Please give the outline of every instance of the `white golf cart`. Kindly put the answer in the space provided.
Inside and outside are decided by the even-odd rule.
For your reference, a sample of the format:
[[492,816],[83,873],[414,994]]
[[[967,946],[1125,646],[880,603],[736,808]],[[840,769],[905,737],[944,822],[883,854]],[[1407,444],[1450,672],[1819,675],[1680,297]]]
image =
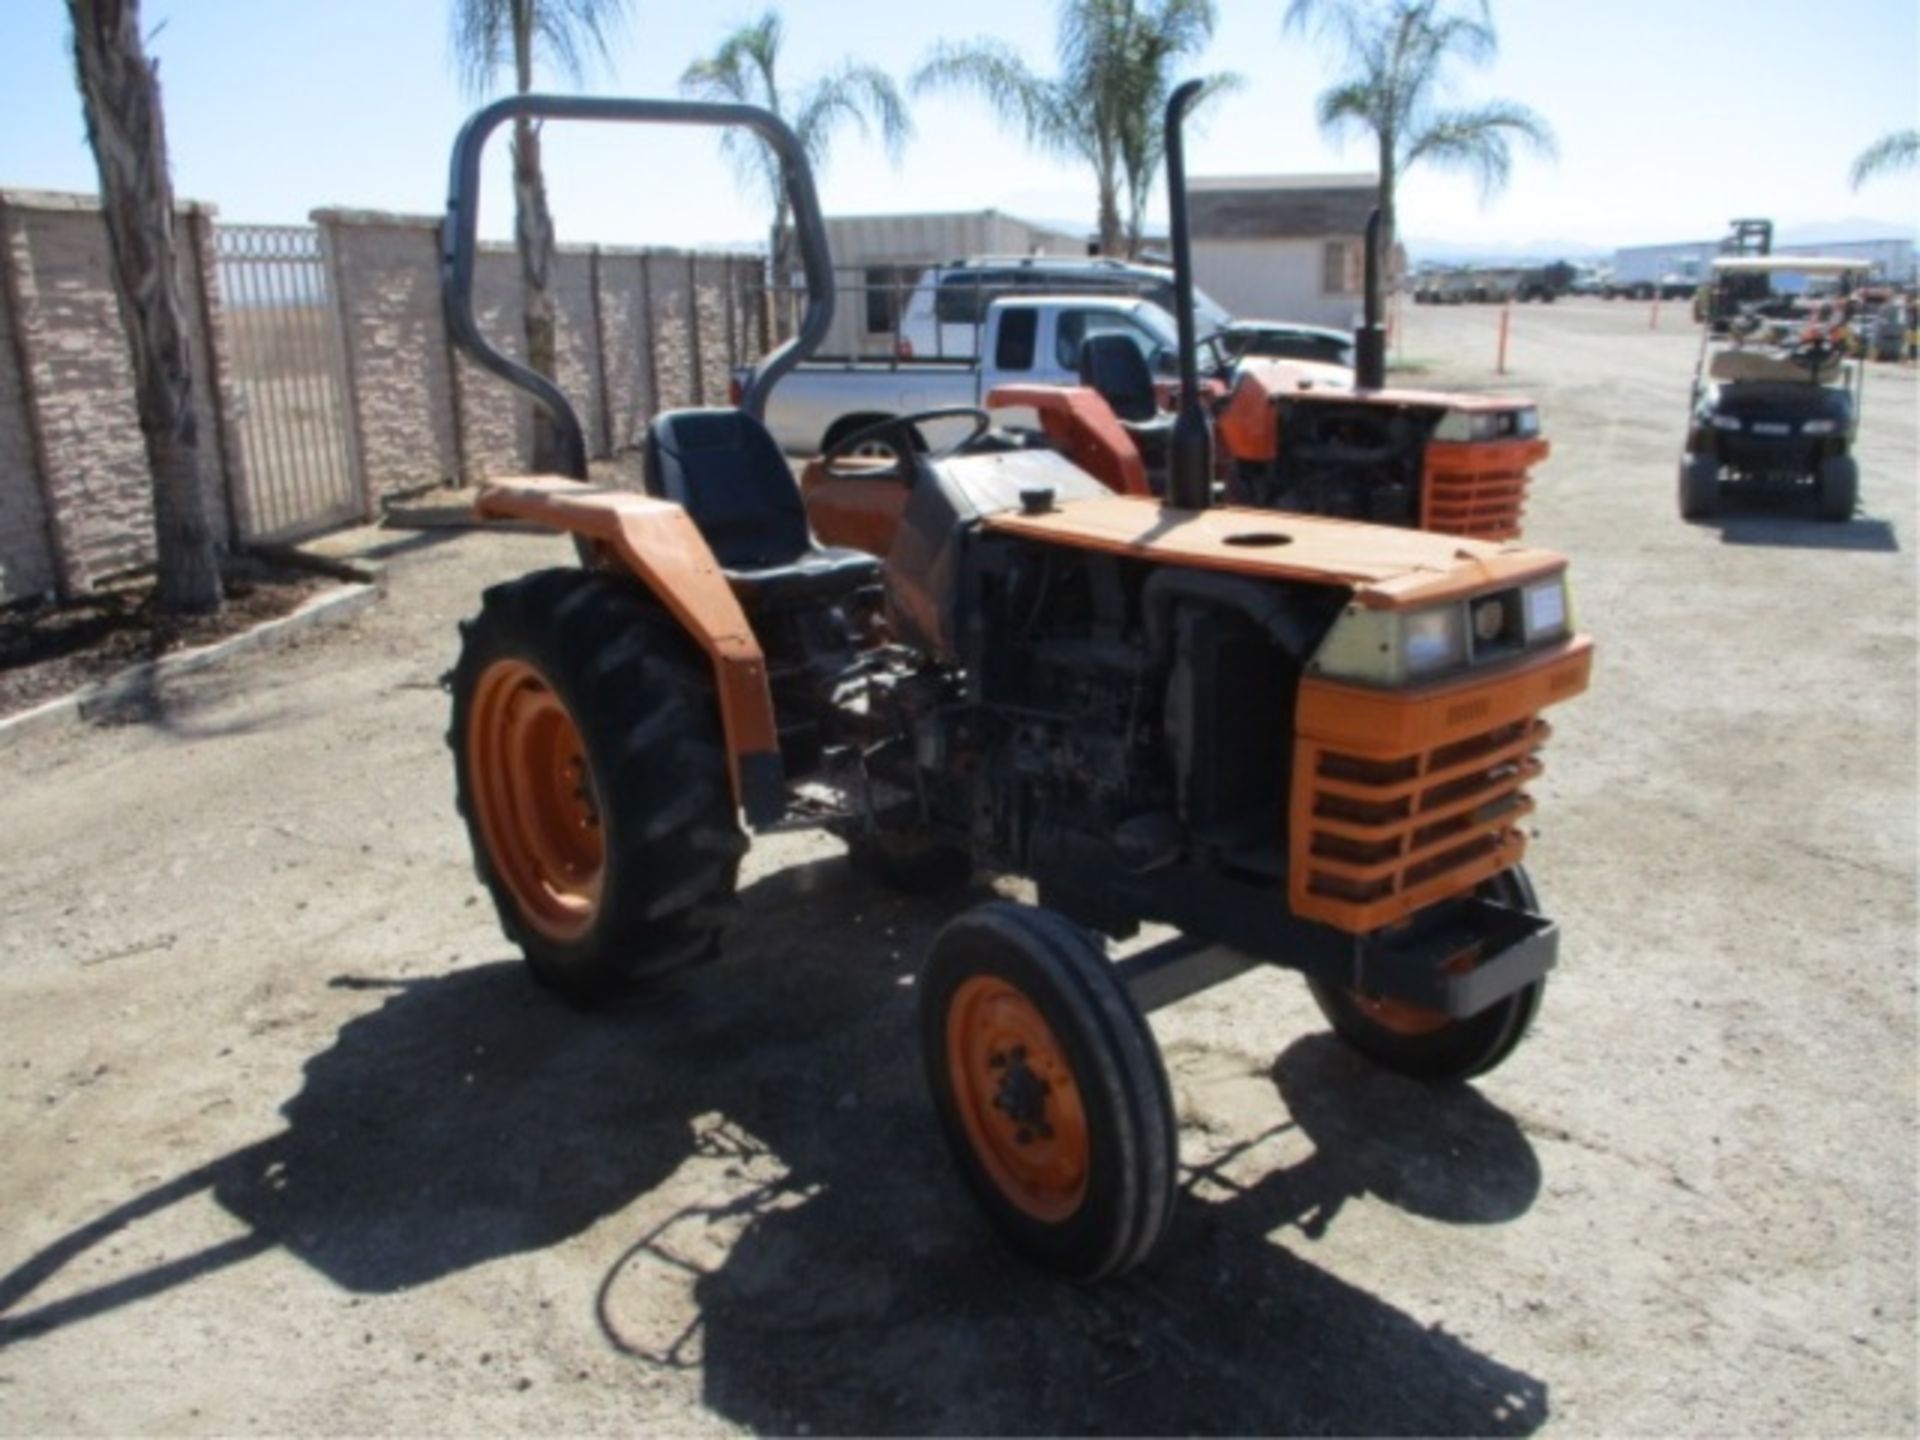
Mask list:
[[1718,508],[1724,484],[1796,490],[1812,485],[1820,517],[1841,522],[1852,518],[1858,495],[1858,469],[1851,451],[1860,418],[1865,366],[1847,358],[1845,296],[1867,267],[1860,259],[1777,255],[1723,256],[1712,261],[1717,283],[1762,272],[1774,277],[1802,276],[1808,283],[1800,304],[1783,318],[1776,301],[1748,303],[1728,321],[1724,335],[1706,326],[1693,381],[1687,444],[1679,466],[1679,510],[1684,519],[1708,518]]

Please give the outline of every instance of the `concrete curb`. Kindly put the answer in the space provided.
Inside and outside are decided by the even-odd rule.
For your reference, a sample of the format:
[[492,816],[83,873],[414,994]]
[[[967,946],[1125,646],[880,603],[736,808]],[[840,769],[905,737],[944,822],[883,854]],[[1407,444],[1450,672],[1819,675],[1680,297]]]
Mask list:
[[214,666],[241,654],[275,648],[303,631],[346,621],[369,608],[382,594],[378,583],[360,583],[314,597],[290,613],[214,643],[172,654],[135,666],[102,681],[0,720],[0,749],[14,741],[64,725],[99,718],[175,678]]

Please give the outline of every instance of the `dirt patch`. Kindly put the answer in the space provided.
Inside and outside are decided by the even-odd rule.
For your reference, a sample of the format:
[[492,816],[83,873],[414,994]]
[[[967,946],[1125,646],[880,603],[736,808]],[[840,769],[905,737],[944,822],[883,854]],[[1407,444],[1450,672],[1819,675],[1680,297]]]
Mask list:
[[218,613],[203,615],[167,615],[156,609],[154,579],[149,575],[118,581],[68,603],[14,607],[0,611],[0,717],[24,710],[174,651],[209,645],[289,613],[314,594],[339,582],[312,571],[254,555],[229,560],[224,572],[226,603]]

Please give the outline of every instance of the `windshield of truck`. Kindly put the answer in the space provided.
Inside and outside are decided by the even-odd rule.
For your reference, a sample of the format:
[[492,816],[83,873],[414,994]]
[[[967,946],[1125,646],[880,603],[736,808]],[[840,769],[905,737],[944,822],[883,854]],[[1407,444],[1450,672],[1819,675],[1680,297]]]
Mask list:
[[[1225,328],[1232,320],[1231,315],[1203,291],[1196,287],[1193,292],[1196,337],[1204,339]],[[1176,309],[1176,289],[1170,280],[1156,283],[1142,293],[1144,297],[1172,316]]]
[[1150,367],[1158,365],[1160,355],[1177,353],[1177,338],[1169,317],[1152,308],[1144,306],[1133,312],[1108,309],[1063,309],[1058,316],[1056,335],[1056,362],[1062,369],[1078,372],[1082,344],[1089,336],[1106,333],[1122,333],[1137,346]]

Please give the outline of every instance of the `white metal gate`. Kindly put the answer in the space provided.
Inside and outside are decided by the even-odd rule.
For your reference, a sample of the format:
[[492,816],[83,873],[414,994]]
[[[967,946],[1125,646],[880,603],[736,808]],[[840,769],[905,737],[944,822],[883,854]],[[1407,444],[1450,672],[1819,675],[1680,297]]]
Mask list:
[[357,468],[351,435],[341,318],[331,284],[319,232],[315,227],[220,225],[215,230],[217,268],[238,414],[231,418],[240,442],[245,480],[239,518],[246,540],[286,541],[369,516],[367,493]]

